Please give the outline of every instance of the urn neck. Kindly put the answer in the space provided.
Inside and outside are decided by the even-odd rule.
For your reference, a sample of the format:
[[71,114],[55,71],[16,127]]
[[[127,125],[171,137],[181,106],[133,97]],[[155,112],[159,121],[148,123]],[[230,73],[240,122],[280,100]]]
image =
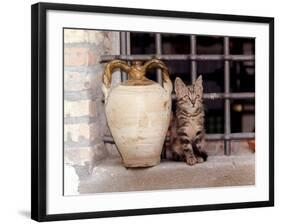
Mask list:
[[143,66],[141,61],[133,61],[133,62],[130,68],[128,73],[131,78],[135,80],[144,80],[145,78],[145,76],[146,68]]

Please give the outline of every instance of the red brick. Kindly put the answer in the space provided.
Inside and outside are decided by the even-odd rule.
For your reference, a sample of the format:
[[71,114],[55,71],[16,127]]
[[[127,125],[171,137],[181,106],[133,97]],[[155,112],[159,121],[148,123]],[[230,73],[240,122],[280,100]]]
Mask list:
[[92,65],[96,63],[97,63],[97,56],[89,49],[85,47],[66,47],[64,50],[64,65],[67,66],[83,66]]

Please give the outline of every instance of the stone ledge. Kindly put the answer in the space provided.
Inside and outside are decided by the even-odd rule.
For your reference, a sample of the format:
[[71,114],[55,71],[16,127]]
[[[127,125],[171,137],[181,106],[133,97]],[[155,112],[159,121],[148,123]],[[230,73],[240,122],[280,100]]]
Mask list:
[[122,164],[120,158],[108,158],[102,161],[98,166],[94,167],[93,172],[91,176],[80,180],[80,182],[78,191],[82,194],[109,192],[118,192],[135,191],[152,190],[175,189],[207,187],[235,186],[248,185],[255,185],[255,154],[250,155],[230,156],[210,156],[207,162],[193,166],[187,166],[184,162],[164,161],[157,166],[149,168],[126,169]]

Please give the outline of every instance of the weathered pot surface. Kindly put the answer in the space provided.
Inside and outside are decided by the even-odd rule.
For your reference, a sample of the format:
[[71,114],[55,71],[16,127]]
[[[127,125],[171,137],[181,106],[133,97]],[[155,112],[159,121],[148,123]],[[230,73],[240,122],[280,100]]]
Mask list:
[[[129,167],[147,167],[157,165],[160,161],[160,157],[166,134],[169,125],[171,109],[171,95],[172,85],[168,75],[167,67],[159,60],[154,59],[141,66],[138,63],[130,67],[126,65],[123,61],[116,60],[108,64],[105,69],[103,90],[105,97],[105,108],[108,125],[117,147],[123,160],[124,166]],[[132,79],[126,81],[114,88],[110,90],[109,85],[111,78],[111,74],[116,65],[127,72]],[[164,88],[159,84],[144,77],[144,74],[147,67],[160,67],[163,72]],[[140,76],[139,72],[144,72]]]

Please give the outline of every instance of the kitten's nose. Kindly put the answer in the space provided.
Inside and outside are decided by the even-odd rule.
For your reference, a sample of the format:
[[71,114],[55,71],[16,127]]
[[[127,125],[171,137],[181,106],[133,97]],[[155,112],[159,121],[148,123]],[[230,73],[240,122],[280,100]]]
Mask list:
[[195,101],[191,101],[192,105],[193,108],[195,105]]

